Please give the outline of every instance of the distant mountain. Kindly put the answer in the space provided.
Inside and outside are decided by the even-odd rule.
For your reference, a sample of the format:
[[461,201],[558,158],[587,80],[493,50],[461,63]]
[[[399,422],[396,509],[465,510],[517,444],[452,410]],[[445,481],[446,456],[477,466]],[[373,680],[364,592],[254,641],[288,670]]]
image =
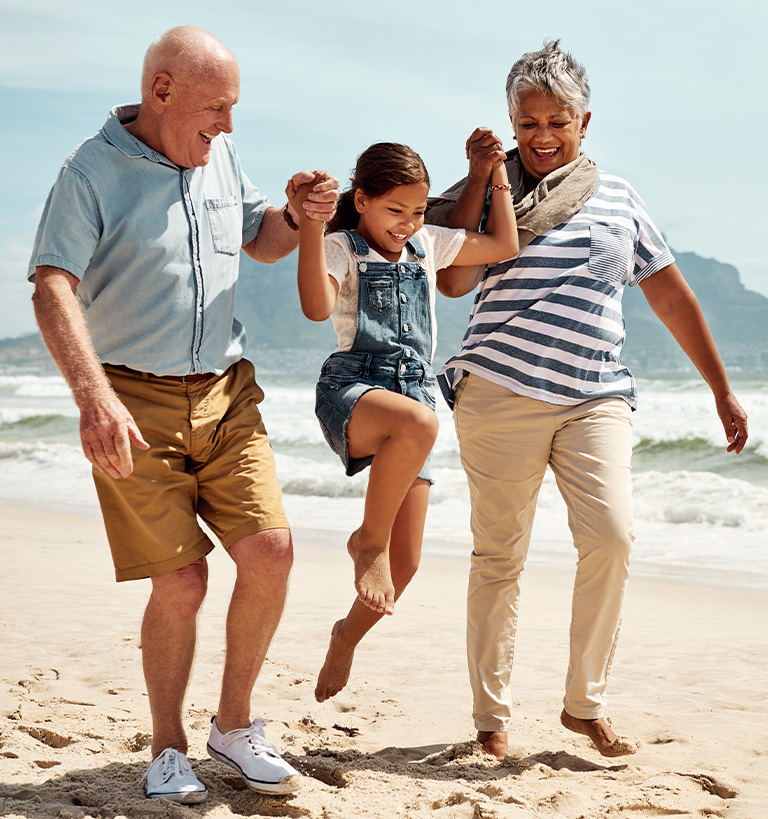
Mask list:
[[[746,289],[741,283],[736,267],[690,253],[675,254],[679,268],[697,296],[719,349],[729,371],[753,374],[768,374],[768,298]],[[335,337],[329,321],[319,325],[302,318],[295,281],[295,257],[291,256],[271,267],[248,262],[244,267],[238,290],[239,317],[245,324],[252,344],[267,348],[302,348],[306,354],[306,362],[310,371],[334,347]],[[624,289],[623,304],[627,335],[623,358],[636,375],[694,373],[694,369],[669,332],[653,313],[639,287]],[[439,365],[459,349],[467,324],[473,301],[473,294],[454,300],[437,296],[438,345],[435,364]]]
[[[246,326],[249,338],[249,353],[261,371],[283,371],[288,369],[309,374],[314,373],[335,345],[335,335],[329,321],[318,324],[304,318],[300,310],[296,282],[296,256],[292,255],[274,265],[262,265],[244,257],[238,291],[238,317]],[[676,254],[678,265],[697,296],[730,374],[765,376],[768,372],[768,298],[746,289],[741,283],[736,267],[690,253]],[[626,288],[623,302],[627,333],[623,359],[637,376],[686,374],[696,372],[667,330],[655,316],[638,288]],[[459,349],[472,305],[472,295],[453,300],[437,296],[437,317],[439,330],[436,366]],[[44,369],[54,369],[39,335],[35,334],[24,338],[0,341],[0,363]]]

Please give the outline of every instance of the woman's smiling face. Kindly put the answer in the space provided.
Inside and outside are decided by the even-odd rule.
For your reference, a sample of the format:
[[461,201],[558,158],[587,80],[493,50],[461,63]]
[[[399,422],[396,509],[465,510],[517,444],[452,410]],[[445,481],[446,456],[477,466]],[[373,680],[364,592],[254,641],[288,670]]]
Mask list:
[[581,140],[585,135],[591,112],[581,116],[569,109],[562,107],[552,95],[546,92],[532,91],[521,95],[517,110],[511,119],[522,163],[526,171],[536,179],[542,179],[553,171],[575,160],[579,154]]

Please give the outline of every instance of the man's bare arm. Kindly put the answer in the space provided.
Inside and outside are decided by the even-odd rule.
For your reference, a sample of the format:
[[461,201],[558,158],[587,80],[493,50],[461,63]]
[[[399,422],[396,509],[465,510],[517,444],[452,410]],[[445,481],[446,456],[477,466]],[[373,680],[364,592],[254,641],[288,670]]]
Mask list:
[[80,411],[80,433],[83,450],[88,460],[98,469],[115,478],[127,477],[133,470],[131,442],[143,449],[148,448],[133,418],[114,392],[94,351],[83,313],[75,295],[78,279],[65,271],[51,266],[40,266],[36,271],[33,301],[36,318],[43,338],[52,356],[72,390],[74,399]]

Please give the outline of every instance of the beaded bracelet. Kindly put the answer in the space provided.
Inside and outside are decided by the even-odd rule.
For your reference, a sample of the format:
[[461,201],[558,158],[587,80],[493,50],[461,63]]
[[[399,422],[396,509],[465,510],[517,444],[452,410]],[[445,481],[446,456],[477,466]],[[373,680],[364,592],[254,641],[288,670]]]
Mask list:
[[490,186],[489,191],[492,192],[496,191],[507,190],[507,191],[511,190],[511,184],[501,184],[499,185],[494,185]]
[[291,214],[288,208],[288,203],[286,203],[282,210],[283,217],[285,221],[288,225],[293,231],[298,231],[299,227],[296,223]]

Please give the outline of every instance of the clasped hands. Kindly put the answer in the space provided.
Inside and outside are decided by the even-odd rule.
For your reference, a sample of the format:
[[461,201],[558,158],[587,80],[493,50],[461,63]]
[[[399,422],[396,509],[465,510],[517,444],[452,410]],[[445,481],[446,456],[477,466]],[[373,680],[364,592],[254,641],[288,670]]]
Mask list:
[[288,209],[295,222],[299,224],[302,216],[320,222],[327,222],[332,218],[335,212],[339,191],[339,183],[337,179],[325,171],[316,170],[312,172],[308,171],[301,171],[293,175],[287,184],[285,191],[288,201]]

